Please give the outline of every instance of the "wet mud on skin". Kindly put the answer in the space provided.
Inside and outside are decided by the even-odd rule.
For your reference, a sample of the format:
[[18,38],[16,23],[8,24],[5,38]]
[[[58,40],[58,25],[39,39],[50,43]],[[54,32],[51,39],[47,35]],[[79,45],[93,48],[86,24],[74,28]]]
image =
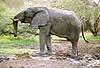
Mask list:
[[24,49],[25,48],[32,49],[33,51],[33,53],[32,54],[26,53],[21,54],[9,55],[0,55],[0,68],[100,68],[100,41],[90,41],[90,43],[85,43],[85,42],[80,40],[78,44],[79,56],[77,59],[74,59],[70,58],[71,47],[71,43],[69,42],[64,41],[66,40],[58,41],[60,40],[53,42],[52,41],[53,55],[51,56],[42,57],[38,56],[33,56],[39,51],[39,47],[37,46],[33,47],[34,43],[32,46],[20,46],[4,47],[7,48],[20,48]]

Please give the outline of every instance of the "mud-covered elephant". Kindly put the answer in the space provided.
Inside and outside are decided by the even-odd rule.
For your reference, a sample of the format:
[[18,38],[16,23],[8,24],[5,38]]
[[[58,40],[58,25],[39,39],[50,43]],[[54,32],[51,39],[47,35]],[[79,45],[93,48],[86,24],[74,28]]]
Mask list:
[[[29,23],[32,28],[38,28],[39,30],[39,35],[40,45],[39,43],[40,47],[40,50],[39,55],[49,54],[50,55],[52,54],[51,41],[51,35],[55,35],[60,37],[65,38],[72,43],[72,55],[73,57],[78,56],[78,51],[77,46],[79,38],[79,35],[82,29],[82,34],[85,41],[86,41],[84,37],[83,28],[81,21],[79,19],[73,11],[58,9],[43,7],[29,7],[31,8],[26,8],[28,9],[24,10],[16,15],[16,17],[15,15],[13,21],[14,31],[14,35],[16,38],[17,34],[18,21],[21,21],[21,23]],[[47,48],[47,53],[45,53],[45,44]]]

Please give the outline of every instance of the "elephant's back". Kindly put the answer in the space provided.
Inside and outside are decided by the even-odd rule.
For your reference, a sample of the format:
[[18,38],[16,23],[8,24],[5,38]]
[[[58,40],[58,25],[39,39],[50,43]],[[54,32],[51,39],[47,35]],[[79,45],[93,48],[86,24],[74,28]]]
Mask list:
[[55,8],[57,9],[53,8],[52,8],[48,9],[48,10],[50,17],[54,18],[59,17],[65,16],[68,15],[72,15],[73,13],[73,11],[65,10],[59,9]]
[[51,8],[53,9],[48,9],[49,14],[51,23],[53,20],[53,22],[56,21],[55,23],[60,22],[60,23],[67,22],[65,23],[74,22],[71,24],[78,25],[80,26],[81,24],[81,22],[77,16],[74,12],[69,10],[55,9]]
[[68,37],[73,34],[73,36],[78,33],[79,35],[81,28],[81,23],[77,16],[75,15],[73,11],[65,10],[58,9],[56,10],[52,9],[51,11],[50,9],[50,15],[51,13],[50,18],[51,16],[51,22],[50,20],[52,28],[51,31],[51,33],[61,37]]

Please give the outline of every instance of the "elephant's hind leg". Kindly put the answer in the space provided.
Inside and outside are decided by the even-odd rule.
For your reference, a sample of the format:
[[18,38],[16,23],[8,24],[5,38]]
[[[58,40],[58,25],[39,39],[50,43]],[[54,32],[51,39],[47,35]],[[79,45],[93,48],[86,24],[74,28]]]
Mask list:
[[78,41],[72,41],[72,57],[74,58],[78,56],[78,50],[77,45]]

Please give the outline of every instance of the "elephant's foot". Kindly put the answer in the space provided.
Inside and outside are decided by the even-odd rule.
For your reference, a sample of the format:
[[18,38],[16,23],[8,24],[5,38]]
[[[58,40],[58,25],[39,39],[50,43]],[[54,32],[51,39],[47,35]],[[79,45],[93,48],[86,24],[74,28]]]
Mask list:
[[71,56],[71,58],[75,59],[78,58],[78,53],[72,53]]
[[71,55],[71,58],[76,59],[79,57],[75,55]]
[[37,54],[33,55],[35,57],[40,56],[44,56],[46,54],[43,52],[38,52],[40,53],[35,53]]
[[36,53],[40,56],[42,56],[46,54],[43,52],[38,52],[40,53]]
[[51,56],[52,53],[48,52],[49,53],[40,52],[35,55],[37,56],[46,57]]
[[47,52],[41,52],[37,53],[34,55],[32,56],[36,57],[39,56],[43,57],[47,57],[52,55],[52,54],[51,50],[49,53],[49,51]]
[[53,52],[49,51],[44,54],[46,54],[50,56],[53,54],[51,53]]

